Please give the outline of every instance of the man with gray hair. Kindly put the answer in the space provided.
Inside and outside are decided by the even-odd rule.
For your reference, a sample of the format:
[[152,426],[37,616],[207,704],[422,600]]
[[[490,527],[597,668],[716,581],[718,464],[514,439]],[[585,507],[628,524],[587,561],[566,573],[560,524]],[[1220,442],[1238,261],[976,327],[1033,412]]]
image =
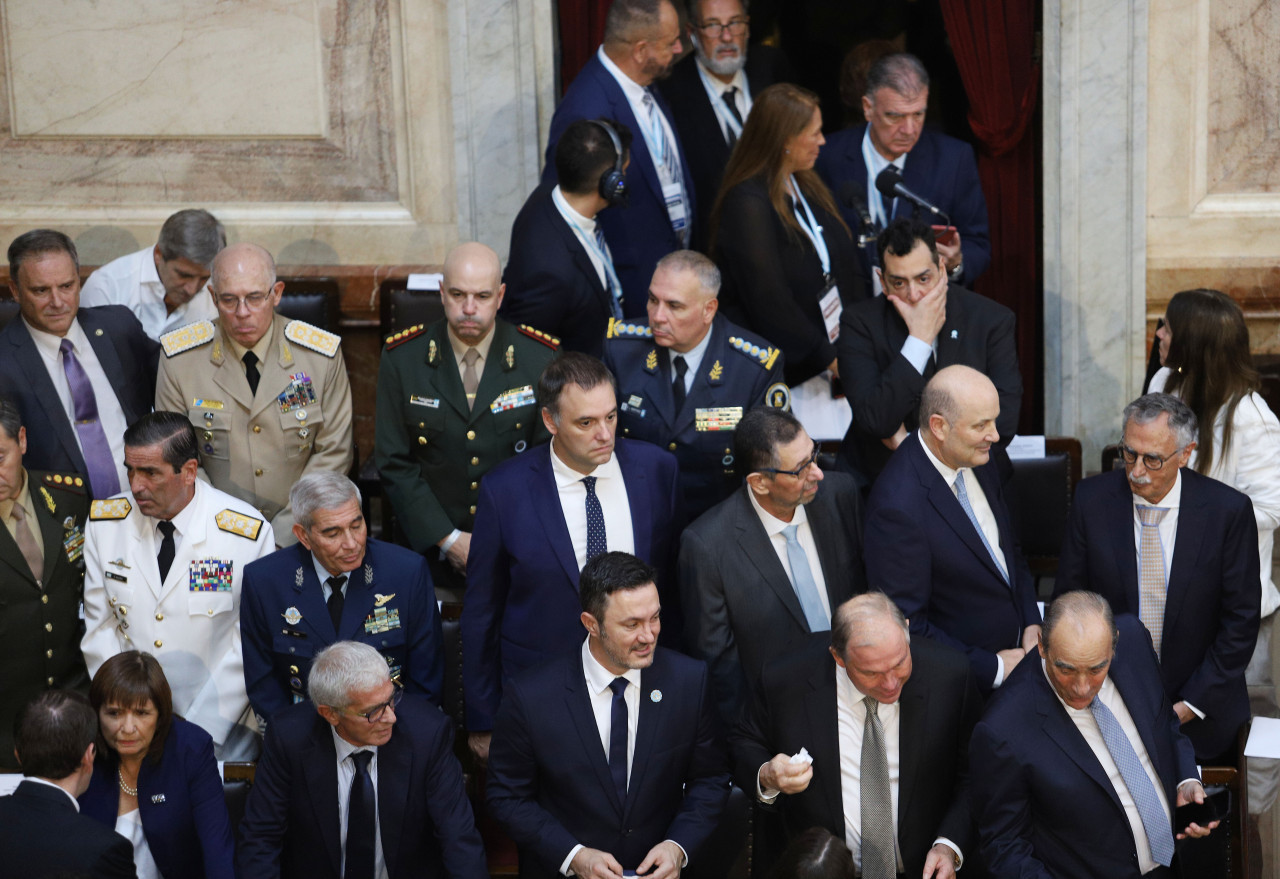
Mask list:
[[258,717],[267,721],[288,705],[304,701],[313,657],[325,646],[341,640],[368,644],[379,652],[395,683],[440,705],[443,694],[442,630],[430,574],[423,556],[401,547],[369,538],[357,486],[344,476],[330,471],[305,474],[292,488],[290,500],[295,517],[293,529],[298,542],[246,566],[240,625],[244,648],[244,677],[251,704]]
[[310,699],[281,711],[268,728],[264,753],[247,803],[237,861],[241,874],[252,877],[374,879],[408,876],[488,879],[483,848],[465,792],[461,768],[452,752],[454,724],[419,694],[407,694],[392,680],[383,656],[370,645],[340,640],[315,654],[308,687]]
[[735,491],[741,482],[734,469],[732,434],[737,423],[748,410],[761,404],[789,410],[790,393],[783,379],[783,354],[764,339],[739,327],[718,314],[720,273],[714,262],[696,251],[680,250],[667,255],[657,265],[648,292],[648,323],[611,321],[606,334],[604,361],[618,381],[619,425],[624,437],[647,441],[672,451],[680,464],[680,482],[688,515],[691,521]]
[[[964,655],[927,638],[912,639],[900,610],[884,593],[870,592],[850,598],[835,610],[829,639],[815,634],[805,645],[765,665],[755,697],[730,741],[740,785],[768,809],[780,810],[789,839],[814,826],[822,826],[847,843],[863,878],[892,879],[897,876],[951,878],[977,843],[970,819],[966,792],[968,742],[983,706]],[[780,852],[763,851],[760,862],[767,868]]]
[[163,225],[156,245],[117,258],[91,273],[83,287],[80,300],[84,306],[121,305],[130,309],[139,320],[148,336],[157,341],[165,333],[196,321],[215,319],[217,312],[207,286],[213,259],[226,245],[226,235],[222,224],[209,212],[199,209],[184,209],[170,216]]
[[1258,634],[1261,602],[1256,522],[1249,497],[1186,466],[1197,441],[1196,414],[1176,397],[1161,393],[1142,396],[1125,407],[1121,448],[1124,468],[1083,480],[1077,488],[1055,582],[1055,595],[1086,588],[1105,597],[1115,612],[1136,614],[1152,636],[1165,691],[1201,763],[1216,763],[1230,751],[1232,764],[1238,728],[1250,717],[1245,674]]

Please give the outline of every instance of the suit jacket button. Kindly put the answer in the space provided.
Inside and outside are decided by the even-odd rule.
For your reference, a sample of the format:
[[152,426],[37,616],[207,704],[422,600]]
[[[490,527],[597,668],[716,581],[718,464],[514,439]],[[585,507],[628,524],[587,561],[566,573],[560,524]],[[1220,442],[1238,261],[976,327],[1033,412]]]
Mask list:
[[474,430],[468,430],[466,436],[468,440],[473,440],[476,438],[476,434]]
[[252,429],[254,433],[260,433],[261,431],[261,426],[259,425],[254,425]]
[[475,505],[471,505],[469,509],[471,515],[475,515],[476,511],[476,507]]
[[[42,604],[48,604],[49,599],[47,594],[43,594],[41,597]],[[473,486],[474,489],[474,483]]]
[[472,490],[473,491],[478,490],[478,482],[474,481],[470,484],[471,491]]
[[675,451],[678,445],[674,442],[670,442],[668,447],[670,451]]
[[46,649],[46,656],[49,660],[53,658],[53,651],[52,649],[48,649],[47,651]]
[[419,436],[417,441],[420,446],[424,446],[428,444],[428,442],[426,438],[422,436]]
[[51,623],[46,623],[45,626],[46,632],[52,632],[52,628],[53,628]]
[[261,477],[263,474],[263,470],[259,468],[260,469],[255,469],[254,473],[256,477]]
[[479,458],[477,457],[472,457],[470,462],[472,466],[477,466],[479,463]]
[[163,641],[157,638],[154,642],[154,646],[157,648],[162,648],[163,644]]
[[518,429],[522,429],[522,424],[518,422],[515,425],[515,429],[520,430]]
[[158,611],[155,615],[155,619],[158,621],[163,621],[164,617],[163,613],[159,612]]

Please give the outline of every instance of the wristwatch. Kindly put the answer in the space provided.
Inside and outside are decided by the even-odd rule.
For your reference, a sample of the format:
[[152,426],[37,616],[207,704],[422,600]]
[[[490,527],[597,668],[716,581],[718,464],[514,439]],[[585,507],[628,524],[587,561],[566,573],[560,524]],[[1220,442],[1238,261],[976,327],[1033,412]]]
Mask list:
[[958,282],[963,274],[964,267],[962,255],[960,262],[953,268],[948,271],[948,277],[953,282]]

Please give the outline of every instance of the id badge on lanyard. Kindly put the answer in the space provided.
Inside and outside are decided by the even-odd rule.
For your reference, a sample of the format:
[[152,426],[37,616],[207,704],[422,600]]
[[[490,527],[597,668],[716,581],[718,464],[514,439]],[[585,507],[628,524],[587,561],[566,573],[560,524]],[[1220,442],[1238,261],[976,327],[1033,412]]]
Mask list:
[[840,320],[843,308],[838,288],[830,274],[826,276],[826,286],[819,297],[819,304],[823,317],[825,330],[831,343],[835,343],[840,333]]

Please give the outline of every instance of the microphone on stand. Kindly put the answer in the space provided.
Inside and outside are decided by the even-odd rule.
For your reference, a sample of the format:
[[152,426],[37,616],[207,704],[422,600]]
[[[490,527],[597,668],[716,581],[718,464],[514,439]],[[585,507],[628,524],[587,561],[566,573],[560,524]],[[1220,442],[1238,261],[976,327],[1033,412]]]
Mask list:
[[892,199],[898,197],[904,197],[920,208],[928,211],[943,220],[942,225],[951,226],[949,215],[923,198],[905,187],[902,183],[902,176],[895,166],[890,165],[880,172],[877,176],[875,184],[877,189],[885,198]]

